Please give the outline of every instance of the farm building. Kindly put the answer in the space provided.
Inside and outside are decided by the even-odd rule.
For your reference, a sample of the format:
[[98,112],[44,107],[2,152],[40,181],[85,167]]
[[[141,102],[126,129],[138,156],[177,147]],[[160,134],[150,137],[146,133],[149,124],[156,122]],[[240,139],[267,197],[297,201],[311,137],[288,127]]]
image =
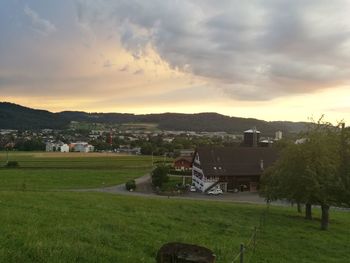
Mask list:
[[196,188],[203,192],[210,190],[211,188],[219,186],[224,191],[234,192],[241,191],[249,191],[253,192],[257,191],[260,177],[264,170],[271,165],[277,160],[277,152],[275,148],[265,147],[201,147],[196,150],[193,162],[192,171],[192,182]]
[[192,168],[192,163],[193,157],[191,156],[181,156],[177,158],[176,158],[174,162],[174,169],[177,170],[191,170]]

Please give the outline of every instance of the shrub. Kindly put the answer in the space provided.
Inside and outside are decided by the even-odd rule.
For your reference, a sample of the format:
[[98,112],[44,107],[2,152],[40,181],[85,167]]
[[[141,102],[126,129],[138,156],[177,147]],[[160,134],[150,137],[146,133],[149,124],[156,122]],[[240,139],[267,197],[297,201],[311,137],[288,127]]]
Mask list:
[[161,166],[157,166],[152,172],[152,182],[153,186],[157,187],[161,187],[163,184],[169,180],[168,174],[169,170],[169,167],[164,165],[159,165]]
[[135,180],[129,180],[131,181],[127,181],[125,185],[125,186],[128,191],[132,190],[132,191],[136,189],[136,184]]
[[6,165],[5,166],[5,167],[10,168],[14,168],[19,167],[19,165],[17,161],[8,161]]

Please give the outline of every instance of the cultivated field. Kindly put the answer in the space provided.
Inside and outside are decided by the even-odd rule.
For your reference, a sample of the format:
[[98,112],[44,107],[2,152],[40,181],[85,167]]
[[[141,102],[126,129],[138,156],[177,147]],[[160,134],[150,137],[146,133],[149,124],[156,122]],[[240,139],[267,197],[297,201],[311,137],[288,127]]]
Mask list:
[[[124,263],[153,262],[157,251],[164,243],[174,241],[187,242],[206,246],[215,252],[218,263],[232,262],[238,251],[240,243],[247,243],[252,233],[253,228],[261,223],[260,216],[265,210],[265,206],[204,201],[181,200],[173,198],[148,198],[113,195],[106,193],[68,192],[51,190],[94,187],[122,183],[129,179],[144,175],[150,171],[152,162],[151,157],[119,156],[106,156],[92,157],[84,156],[54,157],[45,155],[16,153],[10,154],[10,158],[19,162],[21,168],[7,169],[0,169],[0,262],[113,262]],[[244,262],[349,262],[348,255],[350,248],[350,212],[331,211],[330,231],[320,231],[317,220],[307,221],[292,208],[286,207],[270,207],[265,223],[258,235],[256,252],[248,251]],[[0,163],[4,160],[5,154],[0,154]],[[315,208],[315,218],[319,217],[319,211]]]
[[[89,188],[102,187],[124,183],[129,180],[142,176],[151,171],[152,167],[152,158],[148,156],[130,156],[102,153],[25,153],[11,152],[9,155],[9,160],[16,160],[19,164],[19,168],[13,169],[0,169],[0,189],[5,190],[35,190]],[[6,153],[0,153],[0,165],[4,164],[6,160]],[[154,158],[155,162],[158,159]]]

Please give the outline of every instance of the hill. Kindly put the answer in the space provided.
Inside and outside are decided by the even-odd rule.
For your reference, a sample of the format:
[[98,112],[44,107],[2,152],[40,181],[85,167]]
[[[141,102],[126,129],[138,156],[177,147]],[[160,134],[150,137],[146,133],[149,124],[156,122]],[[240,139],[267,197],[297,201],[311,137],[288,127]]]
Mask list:
[[[265,206],[204,201],[146,198],[130,196],[122,196],[103,193],[93,193],[10,191],[0,191],[1,215],[0,219],[1,231],[0,242],[2,246],[0,257],[9,262],[141,262],[154,263],[157,251],[164,243],[176,241],[200,245],[210,248],[217,255],[217,263],[232,262],[239,251],[240,243],[248,244],[253,228],[259,224],[259,218]],[[268,262],[272,263],[289,262],[320,262],[348,262],[350,220],[347,212],[332,212],[332,228],[328,231],[317,230],[318,222],[305,220],[295,209],[284,207],[271,207],[263,228],[258,234],[256,251],[249,249],[245,251],[246,262]]]
[[43,110],[37,110],[6,102],[0,103],[0,128],[7,129],[41,129],[45,128],[62,129],[67,128],[71,121],[94,123],[119,124],[128,123],[156,123],[159,129],[170,130],[203,131],[213,132],[216,131],[235,132],[240,133],[245,130],[255,126],[266,135],[273,135],[275,131],[280,130],[286,133],[295,133],[300,131],[305,128],[306,123],[300,122],[291,122],[279,121],[271,122],[250,118],[231,117],[215,113],[182,114],[178,113],[146,114],[140,115],[125,113],[90,113],[78,111],[67,111],[56,113]]
[[18,129],[22,130],[27,129],[38,129],[49,128],[58,129],[63,127],[69,123],[69,121],[54,113],[49,112],[49,111],[33,109],[15,104],[6,102],[2,102],[0,105],[0,128],[5,129]]
[[[244,262],[263,262],[278,263],[282,262],[309,263],[348,262],[350,227],[349,211],[336,209],[332,209],[330,227],[329,231],[319,231],[320,208],[314,207],[314,220],[305,220],[302,214],[297,213],[296,208],[287,206],[270,206],[268,210],[264,205],[223,202],[219,202],[215,196],[212,200],[186,200],[181,197],[149,196],[125,195],[93,192],[95,188],[99,188],[122,183],[130,179],[138,177],[150,171],[152,167],[152,156],[126,156],[101,154],[92,156],[88,154],[84,157],[72,153],[68,156],[64,153],[28,153],[14,152],[10,154],[10,160],[18,160],[21,168],[13,169],[0,168],[0,262],[140,262],[149,263],[154,262],[157,251],[163,244],[175,241],[201,245],[213,250],[217,257],[217,263],[231,262],[237,256],[241,242],[246,246]],[[254,227],[257,227],[256,242],[250,242]],[[4,160],[5,153],[0,153],[0,160]],[[224,193],[228,195],[237,195],[233,193]],[[255,250],[252,244],[256,244]]]

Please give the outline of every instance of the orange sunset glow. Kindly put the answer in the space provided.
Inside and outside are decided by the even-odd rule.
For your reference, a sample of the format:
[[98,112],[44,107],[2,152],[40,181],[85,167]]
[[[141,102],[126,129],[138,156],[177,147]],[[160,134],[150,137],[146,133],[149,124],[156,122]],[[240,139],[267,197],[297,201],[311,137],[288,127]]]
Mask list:
[[[218,4],[208,1],[89,1],[59,1],[52,3],[37,1],[14,1],[0,3],[0,31],[2,36],[0,44],[0,100],[51,111],[78,110],[93,112],[111,112],[146,113],[179,112],[185,113],[216,112],[231,116],[252,117],[268,120],[281,120],[304,121],[309,117],[324,114],[333,122],[350,119],[350,88],[349,84],[350,68],[350,21],[348,17],[350,6],[349,1],[338,1],[334,4],[324,1],[306,3],[291,2],[289,8],[282,4],[272,4],[255,1],[248,3],[233,1],[223,1]],[[288,16],[282,13],[287,7],[291,11]]]

